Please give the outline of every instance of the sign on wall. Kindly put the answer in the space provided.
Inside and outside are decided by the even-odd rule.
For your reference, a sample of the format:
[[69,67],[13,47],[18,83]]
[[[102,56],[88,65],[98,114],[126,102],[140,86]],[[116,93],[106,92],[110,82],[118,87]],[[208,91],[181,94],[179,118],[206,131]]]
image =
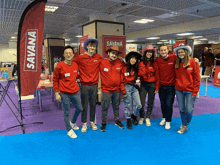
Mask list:
[[104,58],[108,58],[108,54],[105,51],[109,49],[111,47],[115,45],[119,46],[119,51],[122,52],[119,56],[123,58],[125,58],[126,54],[126,36],[122,36],[106,35],[102,35],[102,54]]

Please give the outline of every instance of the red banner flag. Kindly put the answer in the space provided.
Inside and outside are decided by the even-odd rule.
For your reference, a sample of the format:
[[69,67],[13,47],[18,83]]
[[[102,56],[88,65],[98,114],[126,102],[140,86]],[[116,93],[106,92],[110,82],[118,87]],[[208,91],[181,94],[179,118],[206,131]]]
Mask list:
[[215,69],[214,83],[212,84],[215,86],[220,87],[220,67],[216,66]]
[[126,54],[126,36],[122,36],[106,35],[102,35],[102,55],[104,58],[108,58],[108,54],[105,51],[109,49],[111,47],[115,45],[119,46],[119,51],[123,53],[119,54],[120,57],[125,58]]
[[29,5],[28,5],[24,12],[23,12],[19,25],[18,33],[17,52],[18,75],[19,90],[19,94],[20,96],[24,96],[32,94],[36,91],[40,78],[41,70],[42,50],[43,46],[44,22],[45,7],[47,0],[36,0]]

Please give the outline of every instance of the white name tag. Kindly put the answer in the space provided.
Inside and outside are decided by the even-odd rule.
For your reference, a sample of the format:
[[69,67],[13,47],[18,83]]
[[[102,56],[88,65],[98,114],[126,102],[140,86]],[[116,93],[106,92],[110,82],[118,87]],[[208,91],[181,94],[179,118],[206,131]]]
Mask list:
[[153,67],[149,67],[149,69],[153,69]]
[[65,77],[69,77],[70,75],[70,73],[65,73]]
[[117,68],[115,69],[119,69],[121,68]]
[[104,68],[104,71],[108,72],[108,68]]
[[77,70],[72,71],[75,72],[77,72]]
[[99,60],[94,60],[94,62],[97,62]]
[[123,74],[126,76],[129,76],[129,73],[128,72]]
[[187,68],[187,70],[192,70],[194,68]]
[[170,63],[167,64],[170,65],[174,63],[172,62]]

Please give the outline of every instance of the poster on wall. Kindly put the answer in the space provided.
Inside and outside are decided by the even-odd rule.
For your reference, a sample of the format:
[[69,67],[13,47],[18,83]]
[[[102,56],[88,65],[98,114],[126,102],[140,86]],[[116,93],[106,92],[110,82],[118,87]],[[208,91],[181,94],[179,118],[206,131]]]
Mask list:
[[17,53],[18,75],[19,96],[25,96],[30,95],[36,92],[37,87],[39,83],[41,71],[43,45],[44,27],[44,22],[45,8],[47,0],[36,0],[27,6],[27,7],[24,11],[20,20],[18,31]]
[[175,55],[174,48],[178,47],[180,44],[184,44],[185,46],[186,42],[185,44],[185,40],[179,40],[178,42],[178,39],[174,45],[173,43],[173,49],[172,47],[173,51],[172,49],[172,54]]
[[79,37],[80,48],[80,52],[78,53],[83,54],[87,51],[84,49],[84,42],[88,37],[88,35],[84,36],[80,38]]
[[122,52],[119,56],[123,58],[125,58],[126,54],[126,36],[122,36],[106,35],[102,35],[102,54],[104,58],[108,58],[108,54],[105,51],[109,49],[111,47],[115,45],[119,46],[119,51]]
[[137,51],[137,44],[126,44],[126,54],[127,54],[132,51],[138,52]]

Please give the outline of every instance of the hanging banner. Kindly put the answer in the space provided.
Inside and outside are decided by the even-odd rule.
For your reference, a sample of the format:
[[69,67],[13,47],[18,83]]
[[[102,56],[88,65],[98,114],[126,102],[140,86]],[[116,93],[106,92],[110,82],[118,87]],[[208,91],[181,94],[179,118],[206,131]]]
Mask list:
[[79,37],[80,47],[80,54],[84,54],[86,51],[84,48],[84,42],[88,37],[88,35],[84,36],[80,38]]
[[108,58],[108,54],[105,51],[109,49],[111,47],[115,45],[119,46],[119,51],[123,53],[119,54],[120,57],[125,58],[126,54],[126,36],[122,36],[106,35],[102,35],[102,54],[103,58]]
[[213,85],[219,87],[220,87],[220,67],[216,66],[215,67],[215,72],[214,81]]
[[26,9],[24,11],[21,18],[19,25],[18,31],[17,54],[18,73],[19,93],[20,96],[26,96],[32,94],[37,91],[36,90],[40,79],[41,69],[42,51],[43,45],[44,23],[45,6],[47,1],[48,0],[35,0],[35,1],[28,5]]

